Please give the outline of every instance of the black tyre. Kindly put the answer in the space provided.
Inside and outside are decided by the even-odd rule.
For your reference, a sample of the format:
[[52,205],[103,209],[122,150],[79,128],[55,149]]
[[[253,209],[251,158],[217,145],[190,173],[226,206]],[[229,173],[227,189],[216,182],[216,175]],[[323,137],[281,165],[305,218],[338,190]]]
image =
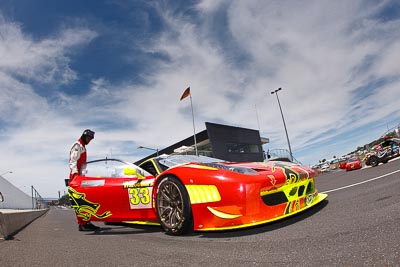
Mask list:
[[374,167],[375,167],[379,164],[378,157],[374,156],[371,156],[369,160],[371,166]]
[[176,177],[170,176],[165,176],[160,182],[157,189],[156,198],[156,211],[159,222],[166,233],[172,235],[181,235],[193,230],[193,221],[190,200],[185,186]]

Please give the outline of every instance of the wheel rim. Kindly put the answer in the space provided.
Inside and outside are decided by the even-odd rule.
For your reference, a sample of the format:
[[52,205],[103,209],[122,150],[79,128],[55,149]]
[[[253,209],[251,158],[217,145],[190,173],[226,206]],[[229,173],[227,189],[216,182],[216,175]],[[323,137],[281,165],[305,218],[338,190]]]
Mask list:
[[182,222],[183,218],[183,211],[184,207],[183,202],[183,198],[181,192],[175,183],[170,181],[166,181],[160,185],[159,191],[161,196],[157,199],[158,212],[160,216],[161,221],[169,228],[174,228]]

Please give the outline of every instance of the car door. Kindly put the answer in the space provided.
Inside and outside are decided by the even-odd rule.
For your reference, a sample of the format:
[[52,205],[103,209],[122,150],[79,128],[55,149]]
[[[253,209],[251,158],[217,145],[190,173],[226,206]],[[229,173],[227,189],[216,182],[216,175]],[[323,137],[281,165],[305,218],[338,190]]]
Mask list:
[[88,162],[81,175],[76,177],[70,185],[71,189],[75,191],[75,195],[79,197],[81,204],[79,210],[88,213],[92,220],[112,222],[119,222],[133,220],[138,220],[151,221],[156,219],[153,207],[152,191],[155,178],[150,174],[135,165],[115,159],[104,159]]

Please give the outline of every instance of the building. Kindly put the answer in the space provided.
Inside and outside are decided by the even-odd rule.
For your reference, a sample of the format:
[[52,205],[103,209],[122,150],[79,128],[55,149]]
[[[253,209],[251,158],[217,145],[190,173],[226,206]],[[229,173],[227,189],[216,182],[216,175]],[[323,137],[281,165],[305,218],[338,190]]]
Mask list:
[[[251,129],[206,122],[206,129],[196,134],[196,141],[198,154],[217,158],[228,161],[241,162],[257,162],[264,161],[265,158],[262,146],[264,144],[269,143],[269,139],[260,137],[259,131]],[[151,155],[136,162],[137,165],[144,161],[159,154],[170,154],[174,153],[185,154],[195,154],[194,141],[194,136],[191,136],[183,140],[166,148],[162,149]]]

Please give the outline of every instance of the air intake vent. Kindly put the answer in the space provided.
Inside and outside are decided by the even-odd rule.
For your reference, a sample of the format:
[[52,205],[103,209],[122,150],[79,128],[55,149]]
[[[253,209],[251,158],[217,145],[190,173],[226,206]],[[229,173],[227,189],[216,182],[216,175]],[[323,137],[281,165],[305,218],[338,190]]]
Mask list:
[[277,192],[275,193],[274,193],[262,196],[261,197],[263,201],[266,205],[272,206],[288,202],[288,200],[284,193],[282,192]]
[[299,187],[298,195],[299,197],[303,196],[304,190],[305,190],[305,186],[303,185]]
[[315,191],[314,183],[311,181],[310,181],[307,186],[306,192],[306,196],[307,195],[314,193]]

